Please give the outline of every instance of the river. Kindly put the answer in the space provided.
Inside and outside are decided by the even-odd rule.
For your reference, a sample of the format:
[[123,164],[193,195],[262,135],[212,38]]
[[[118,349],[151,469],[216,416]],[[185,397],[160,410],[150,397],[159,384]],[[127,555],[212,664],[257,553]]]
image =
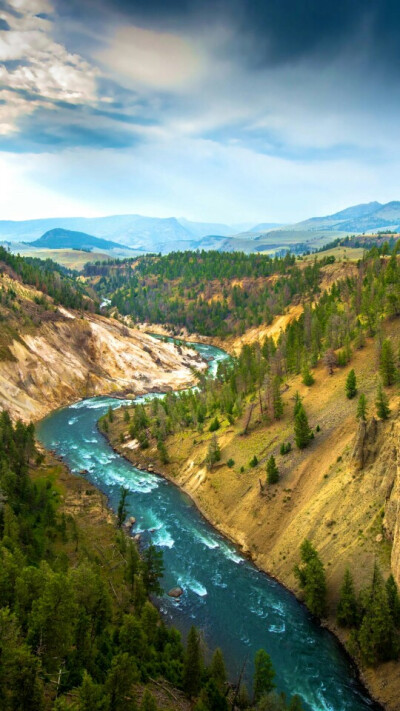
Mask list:
[[[246,676],[251,676],[253,655],[260,648],[266,649],[271,656],[276,673],[277,688],[289,695],[299,694],[307,711],[377,711],[380,707],[372,701],[358,680],[354,667],[333,635],[319,625],[289,591],[268,576],[259,571],[210,525],[204,519],[189,498],[171,483],[156,475],[139,470],[115,452],[97,429],[97,419],[110,408],[121,406],[121,401],[111,397],[98,397],[84,400],[48,415],[37,427],[37,436],[44,446],[57,452],[73,472],[88,471],[88,479],[106,494],[113,510],[117,509],[121,486],[129,488],[128,514],[136,517],[135,533],[141,532],[143,541],[151,541],[163,549],[166,572],[163,583],[165,591],[178,584],[185,590],[179,601],[164,595],[158,602],[165,619],[185,634],[193,623],[202,629],[208,649],[221,646],[231,678],[236,679],[243,664],[247,659]],[[204,356],[212,359],[209,371],[215,373],[218,362],[228,357],[222,350],[203,344],[195,344],[196,349]]]

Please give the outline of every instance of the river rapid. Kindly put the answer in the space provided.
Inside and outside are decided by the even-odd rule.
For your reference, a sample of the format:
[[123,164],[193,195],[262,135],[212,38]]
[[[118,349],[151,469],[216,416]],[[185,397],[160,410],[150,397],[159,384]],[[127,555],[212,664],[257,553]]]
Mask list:
[[[259,648],[265,648],[271,656],[276,673],[277,688],[290,696],[296,693],[300,696],[306,711],[377,711],[381,708],[372,701],[359,681],[354,667],[333,635],[319,625],[289,591],[277,582],[258,570],[204,519],[190,499],[173,484],[157,475],[139,470],[113,450],[97,428],[97,421],[110,407],[122,406],[122,401],[111,397],[97,397],[84,400],[55,412],[44,419],[37,427],[37,436],[44,446],[55,451],[75,474],[87,469],[87,478],[107,496],[111,507],[116,511],[122,485],[129,490],[128,514],[136,517],[135,533],[140,533],[144,544],[151,541],[163,550],[165,567],[163,586],[166,591],[179,584],[185,591],[179,601],[165,595],[156,601],[166,621],[174,625],[185,635],[192,624],[202,629],[207,647],[212,651],[217,645],[222,648],[230,676],[235,680],[246,661],[245,677],[250,680],[254,655]],[[210,372],[215,374],[219,362],[229,357],[224,351],[205,344],[191,344],[203,356],[210,359]]]

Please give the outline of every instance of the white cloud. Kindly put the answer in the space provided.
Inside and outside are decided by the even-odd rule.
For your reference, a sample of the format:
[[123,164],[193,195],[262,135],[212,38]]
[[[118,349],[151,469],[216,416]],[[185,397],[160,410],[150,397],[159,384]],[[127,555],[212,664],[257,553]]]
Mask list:
[[127,80],[130,85],[137,85],[153,89],[162,89],[179,91],[195,82],[206,74],[208,63],[206,54],[196,42],[190,42],[181,36],[163,32],[157,32],[133,26],[119,28],[111,39],[107,47],[97,54],[98,58],[108,70],[119,75],[123,82]]
[[13,0],[10,4],[19,14],[5,11],[0,12],[0,18],[6,21],[10,29],[0,31],[0,62],[17,61],[17,66],[9,68],[4,64],[0,68],[0,98],[3,102],[0,112],[0,135],[18,131],[18,119],[31,113],[41,106],[51,107],[51,103],[60,101],[72,104],[93,104],[97,102],[96,78],[99,72],[80,56],[69,52],[64,46],[54,41],[52,35],[53,21],[44,17],[39,17],[36,13],[51,13],[52,5],[46,0]]

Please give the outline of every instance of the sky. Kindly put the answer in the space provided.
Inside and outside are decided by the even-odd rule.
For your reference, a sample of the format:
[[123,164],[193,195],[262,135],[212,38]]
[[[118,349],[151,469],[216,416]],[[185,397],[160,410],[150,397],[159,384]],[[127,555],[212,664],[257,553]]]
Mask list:
[[400,200],[400,3],[394,0],[75,0],[0,0],[0,219],[25,219],[38,217],[135,213],[162,217],[175,216],[204,221],[219,221],[231,224],[266,222],[294,222],[315,215],[328,214],[359,202]]

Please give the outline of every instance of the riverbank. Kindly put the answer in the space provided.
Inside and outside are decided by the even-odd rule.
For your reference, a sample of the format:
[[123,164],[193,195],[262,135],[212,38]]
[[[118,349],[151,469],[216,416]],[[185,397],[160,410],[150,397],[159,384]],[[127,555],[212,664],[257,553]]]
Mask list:
[[[232,483],[230,495],[232,499],[228,505],[221,489],[228,475],[232,481],[232,472],[223,464],[210,474],[201,463],[204,458],[205,442],[203,437],[193,445],[193,434],[180,433],[167,445],[173,456],[169,464],[161,465],[156,448],[151,446],[146,450],[140,450],[134,441],[127,439],[120,441],[120,432],[126,433],[126,425],[122,419],[122,412],[118,413],[107,437],[115,450],[138,468],[157,473],[171,481],[187,493],[205,518],[219,531],[239,548],[242,554],[251,559],[258,568],[277,580],[298,596],[300,592],[294,583],[291,560],[288,565],[269,565],[273,558],[265,553],[266,543],[265,535],[260,538],[261,523],[260,496],[258,492],[251,508],[238,494],[236,483]],[[387,662],[376,669],[359,669],[360,676],[371,695],[389,711],[398,711],[400,707],[400,664]],[[388,555],[381,534],[374,531],[374,537],[378,537],[381,541],[371,541],[371,550],[366,551],[364,545],[359,540],[354,552],[355,558],[358,550],[359,561],[356,568],[352,567],[356,580],[364,585],[368,580],[370,561],[378,556],[384,570],[388,568]],[[333,577],[337,581],[333,592],[329,597],[331,614],[324,623],[346,647],[348,633],[336,627],[334,611],[341,577],[336,572]],[[354,480],[351,489],[339,505],[346,507],[351,501],[354,509],[354,497],[360,493],[360,481]],[[228,447],[224,460],[230,452],[229,447],[229,430],[225,430],[219,437],[222,448]],[[333,464],[343,453],[343,440],[339,437],[339,448],[334,446],[332,452]],[[323,448],[332,449],[331,437],[327,437]],[[332,566],[328,560],[328,580],[332,580]],[[346,562],[342,553],[339,569],[342,570]],[[325,527],[325,510],[319,511]],[[269,507],[275,504],[274,497],[268,499]],[[345,430],[349,428],[349,421],[341,424]],[[240,515],[241,507],[245,508],[245,517]],[[299,545],[302,539],[298,534],[295,539]],[[298,555],[297,546],[293,554],[295,560]],[[357,514],[353,525],[359,526]],[[354,435],[350,428],[349,443]],[[313,457],[319,456],[317,446]],[[342,480],[337,484],[342,491]],[[368,569],[359,573],[361,566]],[[368,485],[364,480],[362,491]],[[352,532],[345,539],[347,544]],[[335,551],[341,545],[338,540]],[[371,480],[376,478],[374,471]]]

